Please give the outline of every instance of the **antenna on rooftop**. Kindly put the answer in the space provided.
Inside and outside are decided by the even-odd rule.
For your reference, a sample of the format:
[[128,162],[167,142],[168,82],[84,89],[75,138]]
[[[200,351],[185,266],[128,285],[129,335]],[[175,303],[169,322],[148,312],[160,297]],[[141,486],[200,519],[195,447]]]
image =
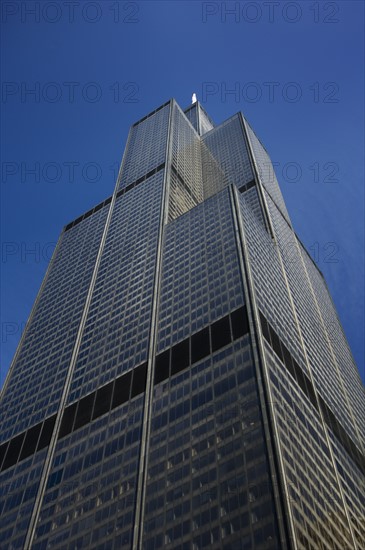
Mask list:
[[197,98],[196,93],[193,93],[192,96],[192,104],[196,103],[197,102]]

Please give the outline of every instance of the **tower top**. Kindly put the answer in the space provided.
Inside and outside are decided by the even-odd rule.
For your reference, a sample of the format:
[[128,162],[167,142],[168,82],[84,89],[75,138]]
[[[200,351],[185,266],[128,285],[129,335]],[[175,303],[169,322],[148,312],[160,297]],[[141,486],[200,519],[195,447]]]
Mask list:
[[197,102],[197,98],[196,93],[193,93],[192,96],[192,104],[196,103]]

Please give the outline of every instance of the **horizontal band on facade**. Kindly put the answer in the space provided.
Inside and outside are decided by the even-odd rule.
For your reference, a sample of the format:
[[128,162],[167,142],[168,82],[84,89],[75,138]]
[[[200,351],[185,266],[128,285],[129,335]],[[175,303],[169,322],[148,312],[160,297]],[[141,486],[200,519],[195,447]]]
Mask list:
[[[243,306],[156,356],[154,385],[161,382],[226,346],[249,332],[246,307]],[[59,439],[86,425],[144,392],[146,388],[147,362],[145,362],[82,398],[78,401],[67,406],[64,411],[58,436]],[[56,419],[55,415],[21,433],[0,446],[0,459],[1,471],[5,470],[49,445]]]
[[332,411],[317,391],[317,397],[312,383],[308,377],[301,368],[277,334],[260,310],[260,319],[262,331],[264,337],[291,375],[296,381],[303,392],[308,398],[318,412],[320,408],[326,423],[342,446],[361,471],[365,474],[365,459],[355,444],[341,425]]
[[65,226],[63,231],[65,232],[67,231],[85,219],[89,217],[93,214],[98,211],[111,202],[112,198],[112,195],[105,200],[97,205],[93,208],[88,211],[81,216],[76,219]]
[[238,189],[240,193],[243,193],[249,190],[255,186],[256,185],[256,181],[255,180],[251,180],[251,181],[244,185],[243,185],[240,187]]
[[[81,222],[111,202],[112,198],[111,196],[105,200],[94,207],[81,216],[76,219],[65,226],[63,231],[65,232]],[[129,191],[137,185],[141,183],[155,174],[159,171],[164,168],[165,164],[164,162],[157,167],[122,189],[117,193],[117,198]]]
[[138,125],[165,107],[169,104],[171,100],[168,100],[168,101],[156,109],[140,119],[132,125],[132,128],[136,127]]
[[215,352],[248,333],[249,331],[246,307],[245,305],[189,337],[166,350],[156,356],[154,385],[163,381]]
[[163,163],[158,166],[133,182],[120,190],[117,194],[117,198],[118,198],[125,193],[129,191],[141,183],[154,175],[165,167],[165,163]]
[[1,471],[5,470],[14,465],[19,461],[23,460],[43,449],[48,446],[51,439],[52,434],[56,418],[56,414],[52,415],[52,416],[28,429],[0,446],[0,455]]

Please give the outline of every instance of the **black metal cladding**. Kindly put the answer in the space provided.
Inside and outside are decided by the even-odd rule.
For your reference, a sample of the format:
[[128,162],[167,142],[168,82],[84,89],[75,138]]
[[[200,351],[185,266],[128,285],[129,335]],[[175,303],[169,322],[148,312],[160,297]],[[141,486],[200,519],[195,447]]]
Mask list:
[[146,388],[147,365],[147,362],[133,369],[133,380],[131,390],[131,398],[132,398],[144,392]]
[[78,404],[75,420],[74,427],[73,429],[76,430],[81,427],[89,423],[91,419],[96,392],[94,392],[86,396],[79,401]]
[[66,407],[64,411],[60,429],[59,434],[59,438],[61,438],[72,432],[74,424],[78,403],[76,402]]
[[129,371],[124,375],[120,377],[115,380],[113,392],[112,403],[111,408],[113,409],[124,403],[128,401],[130,397],[130,392],[132,376],[132,371]]
[[247,314],[243,314],[241,308],[234,311],[230,314],[232,327],[233,339],[235,340],[249,332],[249,330]]
[[34,426],[27,431],[26,434],[23,445],[19,460],[22,460],[35,453],[37,446],[41,430],[42,424],[37,424],[39,425]]
[[160,354],[156,357],[155,366],[155,385],[162,381],[169,377],[170,367],[170,363],[171,347],[169,349]]
[[189,350],[190,346],[189,345],[189,339],[185,339],[187,340],[182,341],[177,344],[172,348],[171,361],[172,366],[171,367],[171,375],[175,374],[181,371],[187,367],[190,363]]
[[54,426],[56,419],[56,414],[51,417],[47,418],[43,423],[41,434],[38,442],[37,451],[38,451],[48,446],[50,442],[52,435]]
[[12,466],[18,462],[18,460],[22,460],[28,457],[46,447],[50,442],[56,418],[55,414],[44,421],[30,428],[26,431],[16,436],[9,441],[0,446],[0,457],[1,471],[6,469]]
[[209,326],[191,336],[191,355],[192,363],[196,362],[202,359],[210,353],[210,339]]
[[92,419],[93,420],[101,416],[109,411],[112,403],[113,388],[114,384],[111,382],[104,386],[103,386],[96,391],[95,401],[93,410]]
[[231,336],[229,320],[229,316],[226,316],[213,324],[211,328],[212,350],[215,351],[223,347],[231,342]]
[[25,435],[25,433],[22,433],[13,438],[9,443],[3,465],[3,470],[11,466],[17,462],[22,446]]
[[7,441],[7,442],[1,445],[0,448],[0,467],[2,466],[3,462],[4,459],[6,454],[9,443],[9,441]]

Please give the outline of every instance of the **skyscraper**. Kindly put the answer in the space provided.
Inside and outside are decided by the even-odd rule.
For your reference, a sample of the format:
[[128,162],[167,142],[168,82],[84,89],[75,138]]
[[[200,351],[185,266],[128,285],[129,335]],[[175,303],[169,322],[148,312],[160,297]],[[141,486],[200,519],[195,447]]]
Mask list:
[[198,101],[184,111],[172,99],[132,125],[113,195],[64,227],[4,386],[1,402],[1,548],[49,549],[136,549],[197,550],[208,547],[226,550],[263,549],[360,549],[365,538],[364,390],[324,279],[294,231],[268,155],[241,112],[216,127]]

